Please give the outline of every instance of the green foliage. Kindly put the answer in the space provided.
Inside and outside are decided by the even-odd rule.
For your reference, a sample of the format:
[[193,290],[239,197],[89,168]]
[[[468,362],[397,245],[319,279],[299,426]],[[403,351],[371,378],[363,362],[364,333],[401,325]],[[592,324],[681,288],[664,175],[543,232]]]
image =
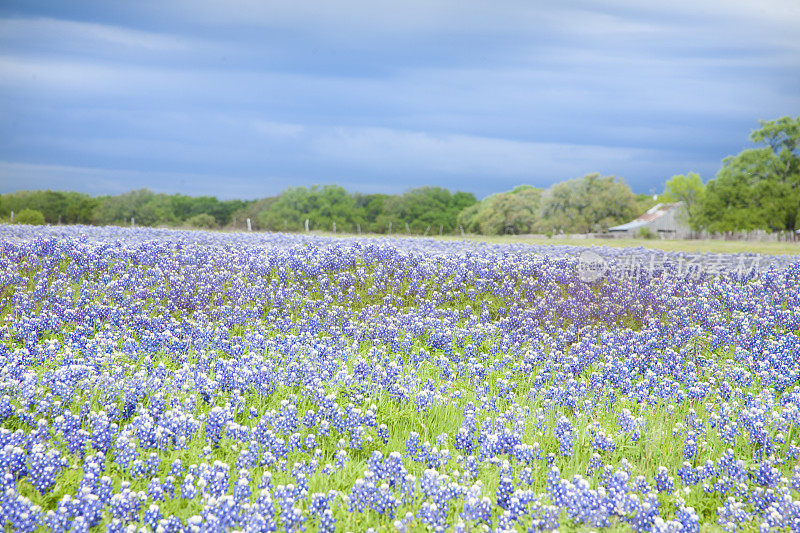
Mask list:
[[170,198],[166,195],[156,194],[146,189],[141,189],[120,195],[105,197],[94,211],[93,223],[100,225],[128,225],[133,217],[136,225],[144,226],[169,225],[177,223],[178,219],[173,212]]
[[19,224],[40,225],[45,224],[45,218],[41,211],[36,210],[27,208],[19,212],[15,217],[14,222]]
[[542,190],[531,186],[524,185],[517,187],[511,191],[492,195],[462,211],[458,217],[458,222],[467,232],[494,235],[531,233],[538,220],[538,213],[542,194]]
[[285,190],[275,201],[270,204],[268,209],[258,214],[257,219],[261,228],[274,231],[300,231],[304,229],[305,219],[309,218],[309,224],[312,229],[330,231],[335,221],[338,231],[355,231],[357,224],[363,221],[360,211],[356,208],[355,199],[340,186],[332,185],[317,186],[307,187],[296,187]]
[[651,228],[645,226],[640,228],[638,232],[638,236],[641,238],[647,239],[649,240],[654,238],[655,236]]
[[246,220],[250,218],[253,230],[302,231],[307,217],[313,230],[330,231],[336,222],[337,231],[355,232],[359,225],[364,232],[387,232],[389,222],[393,222],[395,232],[403,231],[407,222],[414,233],[421,233],[429,227],[436,233],[441,225],[445,232],[453,232],[457,227],[456,219],[460,211],[476,202],[473,194],[461,192],[452,193],[439,187],[425,187],[411,190],[402,195],[370,194],[351,194],[336,185],[289,188],[278,197],[269,197],[254,201],[229,200],[224,202],[210,196],[192,197],[178,194],[174,195],[157,194],[147,189],[136,190],[121,195],[94,197],[75,192],[24,191],[0,195],[0,218],[9,220],[11,211],[18,213],[27,208],[41,211],[47,223],[114,225],[129,226],[133,217],[137,226],[189,226],[206,228],[225,227],[242,229],[246,227]]
[[603,177],[596,173],[556,184],[547,190],[542,199],[540,220],[538,224],[540,231],[554,230],[555,232],[574,233],[583,233],[603,231],[611,226],[628,221],[638,215],[636,198],[626,183],[612,176]]
[[215,197],[208,196],[194,197],[182,195],[173,195],[169,197],[171,211],[176,219],[182,221],[187,221],[191,218],[200,214],[207,214],[211,216],[222,225],[228,224],[234,212],[244,208],[252,202],[237,200],[220,201]]
[[256,201],[248,203],[231,214],[229,219],[224,224],[233,229],[241,229],[246,228],[246,219],[251,219],[253,229],[258,230],[267,229],[260,225],[259,219],[262,212],[268,211],[270,207],[279,197],[267,197]]
[[404,230],[407,223],[412,233],[423,233],[430,227],[429,231],[437,232],[440,226],[445,233],[450,233],[457,229],[457,217],[462,210],[476,204],[476,199],[472,193],[457,192],[453,195],[446,189],[438,187],[422,187],[410,190],[400,196],[392,196],[385,199],[382,205],[382,214],[377,217],[376,226],[384,231],[388,228],[388,224],[392,221],[395,232]]
[[638,214],[645,213],[645,212],[659,203],[668,202],[672,200],[665,200],[660,196],[656,196],[649,194],[640,194],[635,194],[636,206],[636,211]]
[[201,213],[191,217],[186,221],[188,225],[196,228],[207,229],[213,229],[218,227],[218,224],[216,220],[212,215],[205,213]]
[[41,212],[45,218],[45,222],[52,224],[62,223],[69,224],[86,224],[91,223],[93,211],[98,204],[99,200],[84,194],[74,192],[46,191],[21,191],[0,195],[0,216],[9,217],[11,212],[19,213],[24,209],[33,209]]
[[698,223],[710,232],[723,232],[741,230],[768,229],[772,231],[795,230],[800,222],[800,118],[783,117],[777,120],[761,122],[761,128],[753,132],[750,137],[753,142],[767,145],[766,147],[746,149],[736,156],[726,157],[715,179],[709,181],[698,215]]
[[694,230],[699,230],[701,222],[701,210],[705,192],[705,186],[697,173],[691,172],[685,175],[675,175],[666,182],[665,191],[660,197],[661,202],[683,202],[684,206],[683,211],[679,216],[684,217],[689,226]]
[[378,224],[378,218],[382,215],[384,203],[389,196],[384,194],[378,194],[364,195],[357,193],[354,196],[356,207],[361,210],[362,216],[364,217],[365,225],[363,225],[362,230],[376,233],[380,231]]

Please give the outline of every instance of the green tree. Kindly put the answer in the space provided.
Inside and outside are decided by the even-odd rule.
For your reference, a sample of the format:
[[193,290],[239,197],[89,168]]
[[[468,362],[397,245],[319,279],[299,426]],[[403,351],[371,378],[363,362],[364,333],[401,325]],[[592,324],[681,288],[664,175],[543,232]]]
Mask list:
[[103,225],[129,225],[132,217],[137,225],[144,226],[169,225],[177,223],[177,218],[173,213],[169,196],[161,194],[157,195],[147,189],[141,189],[124,194],[115,196],[109,196],[102,198],[93,215],[93,223]]
[[636,200],[636,212],[640,214],[645,212],[659,203],[667,202],[672,200],[664,200],[661,195],[655,196],[651,194],[635,193],[634,196]]
[[466,232],[497,235],[510,233],[515,234],[530,233],[538,221],[538,213],[542,194],[542,190],[525,184],[507,192],[494,194],[475,204],[461,211],[458,216],[458,223],[464,227]]
[[41,211],[27,208],[20,211],[15,217],[14,222],[19,224],[40,225],[45,224],[45,217]]
[[364,220],[362,231],[368,231],[377,233],[383,231],[378,224],[378,218],[382,215],[384,208],[384,203],[389,197],[389,195],[383,194],[374,194],[366,195],[355,193],[354,198],[357,209],[360,209]]
[[24,209],[31,209],[42,212],[46,222],[51,224],[62,223],[90,223],[92,218],[92,212],[98,204],[98,200],[85,194],[73,192],[52,191],[48,190],[38,191],[20,191],[3,195],[0,195],[0,215],[9,216],[11,211],[18,213]]
[[381,215],[377,218],[376,223],[382,231],[387,231],[389,222],[393,223],[393,232],[405,232],[405,224],[409,224],[409,229],[415,233],[423,233],[430,227],[430,232],[438,232],[440,225],[444,232],[451,232],[457,229],[457,217],[462,210],[476,203],[476,199],[472,193],[458,192],[451,194],[449,190],[439,187],[426,186],[409,190],[402,195],[389,197],[383,202]]
[[212,215],[205,213],[201,213],[191,217],[186,220],[187,224],[191,226],[196,228],[207,229],[213,229],[218,227],[218,224],[216,220]]
[[539,231],[544,233],[551,231],[569,233],[584,233],[605,230],[611,226],[628,221],[638,214],[636,198],[626,183],[612,176],[601,177],[597,172],[583,177],[555,184],[543,194],[538,227]]
[[686,217],[686,221],[693,230],[699,230],[702,221],[700,212],[705,192],[705,186],[697,173],[691,172],[685,175],[676,175],[671,177],[666,183],[664,192],[659,199],[663,202],[683,202],[684,206],[682,216]]
[[258,214],[259,225],[265,229],[276,231],[301,231],[304,227],[305,218],[309,219],[311,228],[330,232],[335,221],[338,231],[354,231],[357,224],[363,222],[361,210],[357,209],[354,198],[345,191],[342,187],[334,185],[323,185],[325,186],[295,187],[285,190],[275,201],[270,204],[268,209]]
[[[221,223],[232,229],[242,229],[246,227],[246,220],[250,217],[253,229],[259,230],[268,229],[261,225],[260,221],[264,213],[268,211],[273,203],[277,201],[278,197],[274,196],[260,199],[256,201],[248,202],[244,205],[227,214],[227,218],[222,216],[218,218]],[[226,201],[226,206],[229,205]]]
[[699,212],[699,222],[707,231],[720,232],[741,230],[766,229],[774,231],[786,230],[794,232],[800,222],[800,117],[793,118],[789,116],[770,121],[760,121],[761,127],[749,136],[752,141],[767,146],[747,149],[736,155],[725,158],[715,178],[708,183]]

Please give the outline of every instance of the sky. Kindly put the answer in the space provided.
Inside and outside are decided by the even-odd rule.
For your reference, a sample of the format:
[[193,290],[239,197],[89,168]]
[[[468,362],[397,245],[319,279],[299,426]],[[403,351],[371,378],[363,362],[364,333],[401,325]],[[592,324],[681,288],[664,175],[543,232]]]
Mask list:
[[800,113],[800,3],[796,0],[614,0],[592,1],[420,0],[388,1],[144,0],[119,2],[4,0],[0,5],[0,193],[29,189],[75,190],[92,194],[115,194],[144,187],[160,192],[248,199],[276,195],[289,186],[335,183],[361,193],[399,193],[425,184],[472,192],[479,198],[525,183],[541,187],[594,172],[622,177],[636,193],[660,192],[669,176],[695,171],[706,181],[713,178],[723,158],[752,146],[747,137],[762,121]]

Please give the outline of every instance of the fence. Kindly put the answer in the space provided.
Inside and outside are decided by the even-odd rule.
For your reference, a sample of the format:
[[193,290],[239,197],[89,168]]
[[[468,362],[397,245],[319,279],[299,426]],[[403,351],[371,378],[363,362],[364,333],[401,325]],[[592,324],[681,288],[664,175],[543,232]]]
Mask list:
[[[724,233],[690,232],[683,237],[677,237],[664,234],[655,234],[653,239],[694,240],[715,240],[761,242],[800,242],[800,235],[785,231],[769,233],[763,230],[755,230],[747,232],[728,232]],[[521,234],[517,236],[521,238],[542,239],[546,238],[571,240],[592,239],[631,239],[630,235],[624,233],[620,234],[614,233],[588,233],[584,234],[554,234],[550,236],[543,234]]]

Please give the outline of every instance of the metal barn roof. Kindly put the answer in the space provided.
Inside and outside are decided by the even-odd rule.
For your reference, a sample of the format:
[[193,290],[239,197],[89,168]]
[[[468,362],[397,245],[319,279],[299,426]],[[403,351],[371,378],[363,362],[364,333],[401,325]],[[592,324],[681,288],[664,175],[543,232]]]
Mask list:
[[679,203],[660,203],[647,210],[646,212],[634,220],[628,223],[608,228],[609,232],[618,231],[627,231],[639,228],[644,226],[663,216],[669,212],[679,207],[682,203],[678,202]]

